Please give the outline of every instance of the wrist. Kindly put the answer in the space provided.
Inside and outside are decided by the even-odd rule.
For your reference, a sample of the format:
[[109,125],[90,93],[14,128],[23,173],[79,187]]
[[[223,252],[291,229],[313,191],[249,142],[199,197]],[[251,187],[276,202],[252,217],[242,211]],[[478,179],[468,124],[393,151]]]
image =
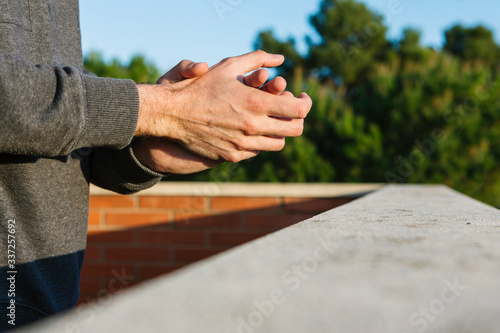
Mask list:
[[159,85],[139,84],[137,86],[139,94],[139,113],[136,130],[134,134],[135,137],[153,136],[156,137],[171,137],[171,121],[168,119],[171,115],[173,108],[173,89],[168,84]]
[[[149,126],[149,122],[148,118],[150,118],[152,110],[154,104],[150,101],[153,96],[149,85],[145,84],[138,84],[137,87],[139,94],[139,109],[137,125],[134,135],[136,137],[144,136],[148,135],[150,131]],[[135,150],[136,145],[134,145],[134,154]]]

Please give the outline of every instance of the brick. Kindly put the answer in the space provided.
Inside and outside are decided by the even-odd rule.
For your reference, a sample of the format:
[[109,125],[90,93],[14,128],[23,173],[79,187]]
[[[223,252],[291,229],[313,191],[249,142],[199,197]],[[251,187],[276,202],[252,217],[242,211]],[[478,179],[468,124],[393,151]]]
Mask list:
[[88,226],[87,235],[87,237],[92,237],[93,235],[100,234],[109,233],[118,231],[127,230],[125,227],[115,226],[110,226],[102,225],[100,226]]
[[136,231],[132,230],[125,230],[121,231],[96,232],[90,233],[87,237],[87,243],[98,243],[100,244],[105,243],[133,243],[135,240],[135,235]]
[[170,209],[193,210],[205,210],[207,198],[202,197],[180,196],[176,197],[158,196],[145,196],[140,198],[140,207],[147,208],[166,208]]
[[221,249],[177,249],[174,253],[174,261],[177,262],[192,262],[203,259],[221,252],[224,251]]
[[286,214],[282,215],[262,214],[253,214],[247,216],[247,228],[267,228],[271,230],[274,230],[278,228],[284,228],[305,220],[315,215],[313,214]]
[[199,231],[179,231],[175,230],[167,231],[152,231],[149,230],[145,231],[140,231],[140,242],[148,244],[149,243],[174,244],[205,244],[206,241],[205,232]]
[[85,250],[85,262],[87,262],[89,260],[97,260],[101,259],[101,254],[100,256],[101,248],[98,246],[90,246],[88,245]]
[[107,231],[105,226],[88,226],[87,232],[87,236],[104,232],[108,232]]
[[89,225],[87,229],[87,236],[93,234],[102,232],[106,232],[99,226]]
[[284,207],[286,211],[303,212],[313,212],[317,214],[327,211],[347,203],[353,200],[349,198],[323,198],[319,199],[303,198],[284,198]]
[[171,272],[183,266],[180,265],[141,265],[139,269],[140,275],[141,280],[144,280],[154,278]]
[[174,223],[170,223],[166,224],[157,224],[145,226],[143,227],[133,228],[133,230],[140,231],[170,231],[175,229]]
[[89,212],[89,215],[88,224],[93,225],[99,225],[101,221],[100,220],[100,212]]
[[101,288],[101,284],[99,279],[97,278],[92,278],[86,277],[81,279],[79,287],[80,287],[80,293],[96,294]]
[[[137,276],[133,274],[133,267],[131,268],[123,266],[116,266],[107,272],[109,272],[109,274],[99,277],[87,276],[82,276],[80,284],[80,296],[77,305],[87,304],[95,302],[99,298],[105,298],[114,293],[119,292],[140,282]],[[109,268],[109,265],[105,266]]]
[[156,224],[166,224],[171,222],[171,214],[167,213],[134,213],[107,213],[105,219],[107,225],[135,226],[144,226]]
[[114,277],[113,271],[114,273],[119,275],[123,273],[131,276],[135,276],[134,269],[133,265],[127,264],[128,265],[110,264],[93,264],[85,263],[83,266],[81,275],[84,277],[99,277],[110,278]]
[[263,236],[268,233],[262,232],[212,232],[210,235],[210,240],[212,245],[230,245],[235,246],[258,238]]
[[279,198],[271,198],[237,197],[213,197],[211,203],[211,207],[213,210],[228,211],[241,211],[246,210],[267,209],[280,210],[280,202]]
[[129,208],[134,207],[134,197],[121,196],[117,195],[115,196],[90,196],[90,208]]
[[198,214],[180,213],[176,213],[175,216],[175,225],[179,227],[198,227],[209,228],[213,227],[226,228],[242,228],[242,215],[238,214],[216,215]]
[[128,247],[108,247],[105,251],[105,259],[108,260],[133,261],[160,261],[164,262],[169,261],[170,257],[170,252],[168,248],[150,248]]

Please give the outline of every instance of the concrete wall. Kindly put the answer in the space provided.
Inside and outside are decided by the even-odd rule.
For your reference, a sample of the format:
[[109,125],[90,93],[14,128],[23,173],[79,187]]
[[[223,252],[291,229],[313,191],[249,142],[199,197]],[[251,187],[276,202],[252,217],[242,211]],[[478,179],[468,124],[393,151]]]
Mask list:
[[300,333],[308,332],[435,333],[481,333],[500,332],[500,263],[500,211],[443,186],[399,186],[387,187],[347,204],[177,271],[157,278],[96,303],[81,307],[69,315],[61,315],[20,331],[41,333],[64,332],[175,332],[236,333],[277,332]]

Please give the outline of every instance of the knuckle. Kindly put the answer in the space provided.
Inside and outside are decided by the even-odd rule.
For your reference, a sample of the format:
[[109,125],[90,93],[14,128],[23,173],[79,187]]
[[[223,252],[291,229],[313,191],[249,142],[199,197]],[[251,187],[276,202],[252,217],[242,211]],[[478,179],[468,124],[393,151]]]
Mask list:
[[252,111],[254,113],[263,113],[265,110],[265,104],[263,100],[259,96],[255,94],[251,94],[248,99],[248,106],[251,112]]
[[228,57],[223,59],[222,59],[220,63],[222,65],[229,65],[233,64],[236,60],[236,58],[232,57]]
[[232,139],[232,143],[233,145],[232,150],[233,148],[232,153],[237,153],[235,154],[241,153],[248,150],[252,150],[256,147],[254,147],[253,136],[245,133],[243,133],[240,137]]
[[240,162],[242,160],[242,156],[240,152],[230,152],[225,159],[227,162],[234,163]]
[[258,135],[259,133],[259,126],[253,121],[249,121],[245,124],[244,133],[247,135],[251,136]]
[[254,54],[258,56],[263,56],[267,55],[267,52],[264,51],[260,49],[259,49],[255,51],[254,50]]
[[304,119],[307,115],[309,111],[309,107],[303,103],[301,103],[297,105],[296,110],[297,118],[302,119]]
[[245,149],[245,140],[242,138],[233,138],[232,143],[234,147],[235,150],[238,151]]

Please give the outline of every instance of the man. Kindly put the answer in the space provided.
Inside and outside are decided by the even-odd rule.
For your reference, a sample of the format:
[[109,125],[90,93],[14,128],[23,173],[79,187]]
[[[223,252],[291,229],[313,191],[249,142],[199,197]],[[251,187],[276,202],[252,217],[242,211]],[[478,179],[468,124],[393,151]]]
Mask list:
[[203,170],[225,161],[236,162],[253,157],[261,151],[278,151],[284,147],[284,138],[301,135],[304,120],[311,106],[311,99],[304,93],[295,98],[290,93],[278,94],[284,89],[285,81],[277,78],[258,90],[267,77],[261,70],[245,77],[246,73],[262,67],[274,67],[283,63],[283,57],[259,51],[225,60],[210,69],[203,63],[182,62],[159,80],[157,85],[137,85],[131,81],[95,77],[83,74],[77,0],[58,1],[46,0],[0,0],[0,166],[0,281],[0,307],[5,310],[0,321],[0,330],[11,329],[73,307],[78,299],[79,277],[84,255],[88,210],[89,182],[124,195],[154,186],[165,173],[190,173]]

